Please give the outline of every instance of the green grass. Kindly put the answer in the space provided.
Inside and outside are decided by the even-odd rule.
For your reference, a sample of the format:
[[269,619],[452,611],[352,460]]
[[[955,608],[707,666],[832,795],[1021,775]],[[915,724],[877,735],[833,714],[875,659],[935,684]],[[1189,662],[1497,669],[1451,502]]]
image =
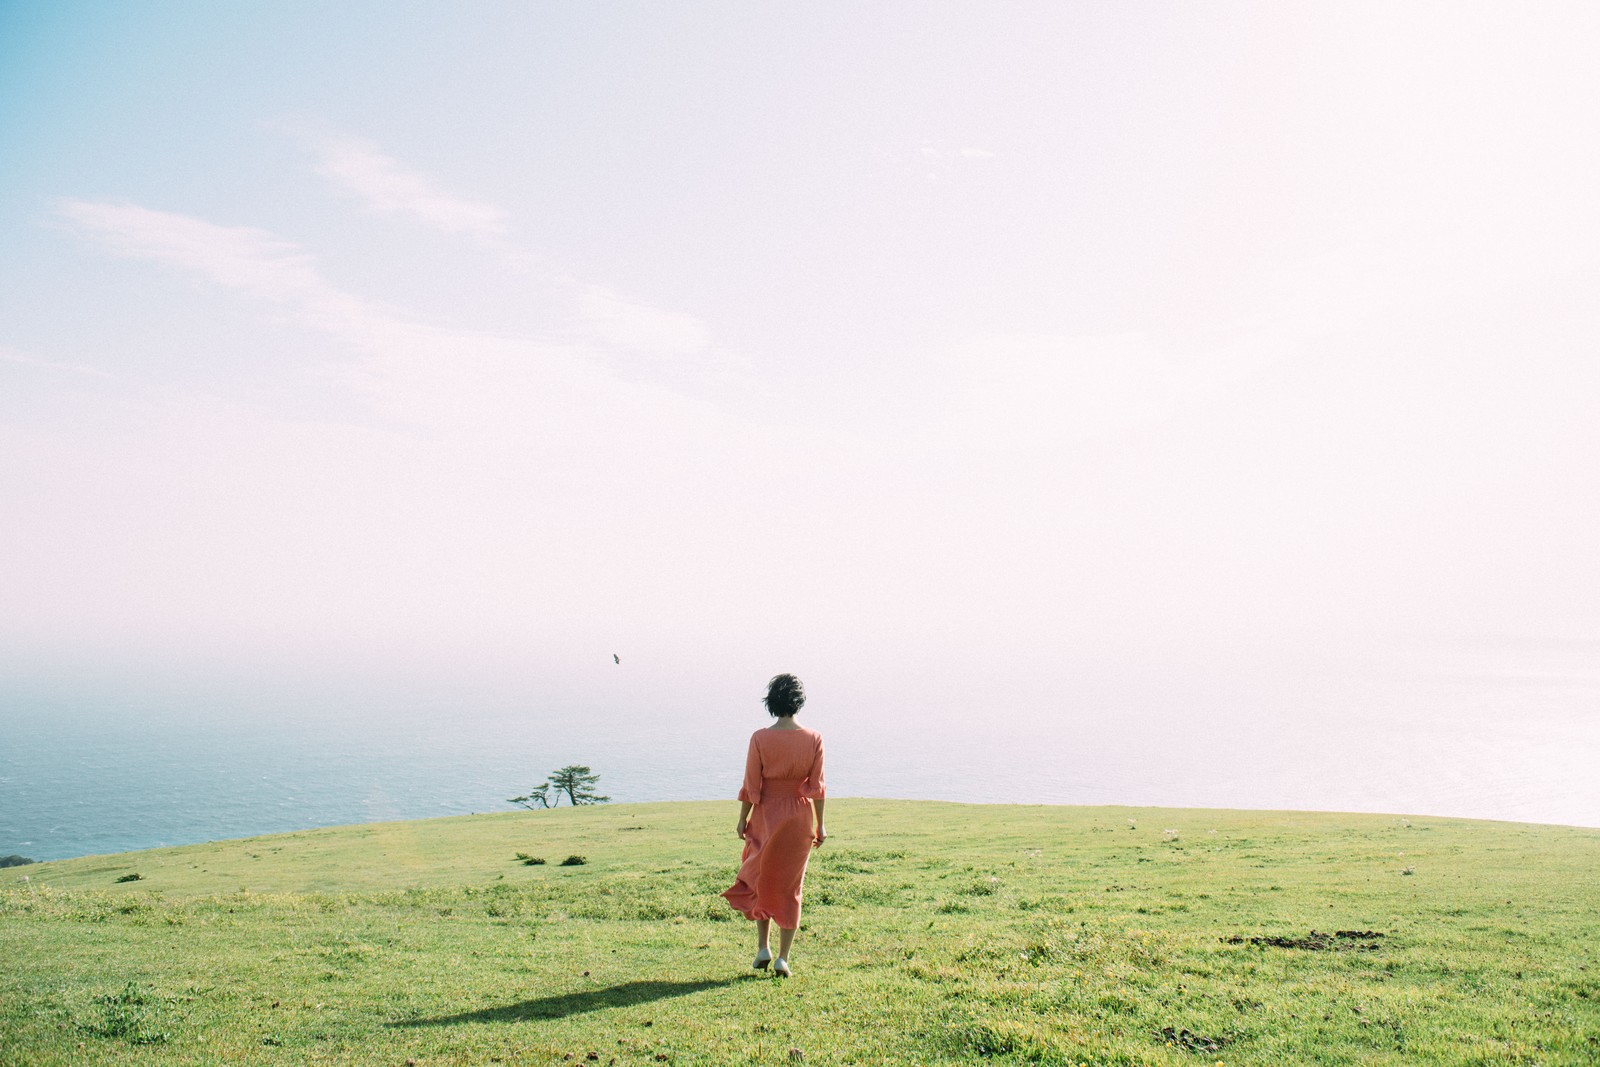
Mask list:
[[[717,897],[736,869],[735,804],[696,803],[604,806],[338,828],[7,869],[0,882],[0,1064],[551,1064],[749,1064],[790,1060],[794,1048],[810,1064],[1013,1063],[1075,1064],[1600,1064],[1600,831],[1428,818],[1193,810],[987,806],[837,799],[829,803],[830,842],[813,860],[791,981],[752,977],[753,930]],[[1309,939],[1311,931],[1375,931],[1383,937]],[[1283,947],[1249,938],[1293,938],[1315,947]]]

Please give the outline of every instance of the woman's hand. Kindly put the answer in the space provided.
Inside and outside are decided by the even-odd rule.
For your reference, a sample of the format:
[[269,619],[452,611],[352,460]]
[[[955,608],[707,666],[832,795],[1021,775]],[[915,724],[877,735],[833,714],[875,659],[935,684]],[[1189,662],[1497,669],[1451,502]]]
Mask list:
[[742,840],[746,840],[748,822],[753,806],[749,801],[741,801],[740,811],[736,825],[735,833]]
[[814,848],[819,847],[825,842],[827,836],[824,826],[818,825],[816,829],[813,846]]

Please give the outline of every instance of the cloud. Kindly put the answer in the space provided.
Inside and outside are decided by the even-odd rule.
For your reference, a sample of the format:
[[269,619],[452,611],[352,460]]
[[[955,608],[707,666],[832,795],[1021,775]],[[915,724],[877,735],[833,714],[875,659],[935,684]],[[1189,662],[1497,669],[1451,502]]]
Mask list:
[[411,171],[370,143],[351,139],[320,138],[311,142],[321,157],[315,171],[362,200],[372,212],[406,214],[444,233],[469,235],[491,240],[505,235],[507,216],[503,210],[490,204],[460,198],[440,190],[427,176]]
[[645,353],[661,355],[689,355],[704,351],[709,343],[709,331],[701,320],[689,314],[664,310],[627,300],[611,290],[598,286],[585,286],[577,297],[578,312],[599,338],[607,342]]
[[412,171],[371,143],[362,140],[300,133],[299,137],[321,156],[316,171],[365,201],[370,210],[410,215],[443,232],[474,237],[494,247],[509,265],[549,286],[579,324],[578,343],[658,357],[705,356],[710,342],[710,331],[701,319],[683,312],[667,310],[633,300],[609,288],[559,273],[536,269],[537,257],[507,240],[507,214],[492,205],[461,199],[442,192],[427,177]]
[[0,345],[0,360],[16,365],[47,370],[114,380],[116,375],[103,369],[77,364],[46,360],[6,345]]
[[58,202],[58,214],[84,235],[121,255],[162,263],[196,273],[207,281],[289,309],[298,322],[336,335],[369,351],[393,341],[397,332],[417,329],[399,315],[339,289],[320,275],[314,258],[296,245],[269,232],[251,227],[227,227],[184,215],[127,204],[68,200]]
[[568,423],[599,411],[616,411],[618,424],[686,427],[706,422],[704,408],[659,386],[620,380],[607,369],[605,355],[617,347],[654,355],[687,355],[702,351],[709,341],[706,326],[694,317],[634,303],[605,288],[564,283],[559,287],[582,328],[558,344],[538,336],[519,336],[469,329],[440,329],[339,288],[321,275],[314,257],[295,244],[259,228],[222,226],[189,216],[127,204],[63,200],[57,212],[82,235],[119,254],[175,267],[279,309],[292,321],[335,337],[366,358],[330,372],[380,415],[494,448],[549,439],[551,429],[560,425],[568,442],[585,438]]
[[292,244],[262,230],[246,227],[225,227],[190,217],[122,203],[90,202],[67,199],[58,204],[59,215],[114,250],[132,257],[150,259],[197,271],[218,284],[247,291],[269,300],[282,301],[312,292],[323,286],[310,257]]
[[[189,216],[123,203],[62,200],[57,213],[81,235],[121,255],[175,267],[283,310],[290,320],[335,337],[372,358],[355,372],[349,383],[389,414],[434,424],[447,406],[471,412],[482,406],[443,384],[458,376],[476,383],[469,388],[496,391],[492,383],[465,370],[474,360],[531,388],[530,371],[511,371],[520,362],[581,364],[622,350],[651,357],[692,357],[706,367],[710,332],[700,318],[632,301],[605,287],[564,279],[546,279],[579,329],[553,321],[546,336],[506,336],[488,331],[436,329],[403,312],[340,289],[321,274],[315,258],[296,244],[260,228],[223,226]],[[547,342],[555,335],[566,339],[560,346]]]
[[925,139],[918,143],[914,152],[909,155],[912,165],[921,169],[927,179],[937,180],[955,175],[959,168],[968,168],[996,158],[996,153],[983,147],[968,145],[957,146],[945,140]]

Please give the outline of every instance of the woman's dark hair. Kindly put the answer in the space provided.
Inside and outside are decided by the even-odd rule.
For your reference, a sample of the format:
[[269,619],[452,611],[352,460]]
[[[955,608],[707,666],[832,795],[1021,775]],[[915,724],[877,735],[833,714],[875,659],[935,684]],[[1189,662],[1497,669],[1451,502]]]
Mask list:
[[770,714],[775,717],[791,716],[797,713],[807,700],[802,684],[793,674],[784,673],[776,676],[769,682],[765,703]]

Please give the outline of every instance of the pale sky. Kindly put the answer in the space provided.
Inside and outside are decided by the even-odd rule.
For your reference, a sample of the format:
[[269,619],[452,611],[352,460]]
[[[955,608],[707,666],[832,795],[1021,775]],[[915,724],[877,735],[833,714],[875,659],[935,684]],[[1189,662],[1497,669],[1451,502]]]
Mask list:
[[1188,672],[1347,658],[1395,670],[1576,677],[1575,702],[1600,694],[1600,72],[1594,4],[548,3],[40,3],[0,4],[0,634],[10,666],[39,664],[461,675],[570,680],[613,652],[709,692],[790,668],[910,714],[929,690],[1034,700],[1051,674],[1166,677],[1180,695]]

